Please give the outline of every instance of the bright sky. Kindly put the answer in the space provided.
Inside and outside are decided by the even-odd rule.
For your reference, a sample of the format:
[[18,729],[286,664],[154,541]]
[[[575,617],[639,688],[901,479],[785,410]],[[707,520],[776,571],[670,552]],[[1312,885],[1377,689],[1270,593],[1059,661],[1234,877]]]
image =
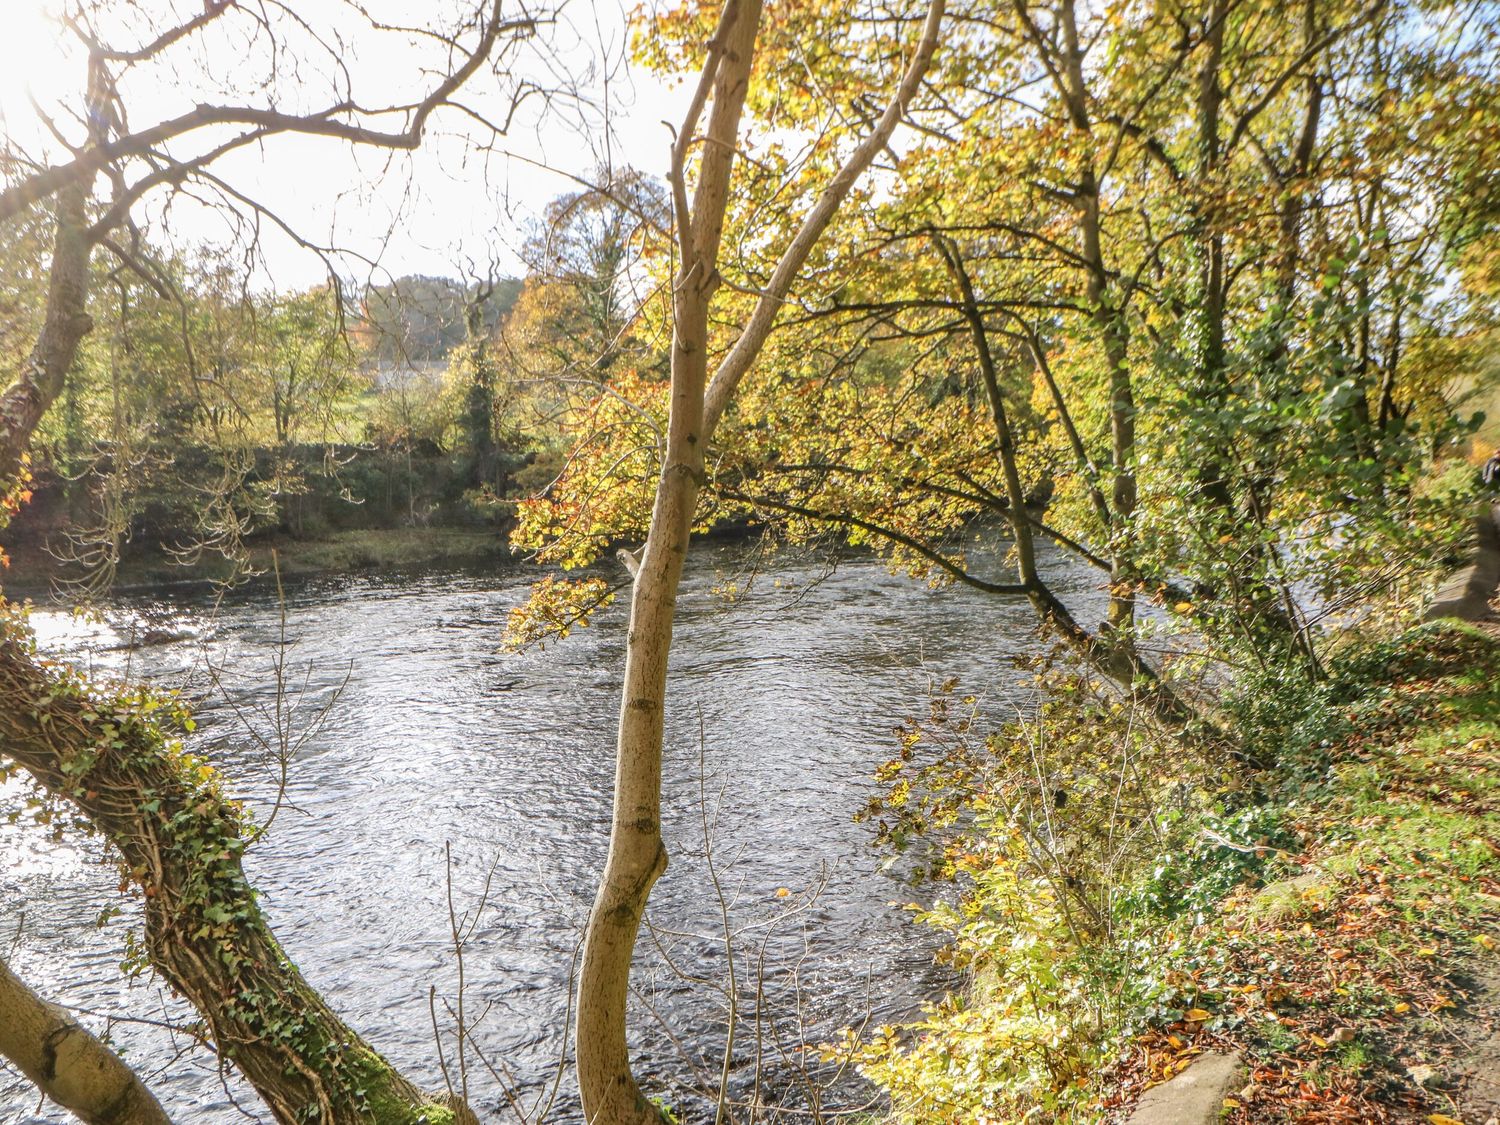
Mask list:
[[[541,31],[553,57],[528,46],[507,64],[552,92],[571,82],[582,96],[527,103],[509,134],[486,153],[474,150],[480,131],[466,116],[452,111],[433,117],[423,150],[412,156],[351,148],[322,138],[280,137],[215,163],[216,173],[278,214],[310,242],[336,245],[379,262],[379,270],[392,276],[412,272],[458,275],[467,259],[483,267],[494,257],[511,273],[522,269],[516,256],[527,223],[553,197],[577,186],[539,164],[584,177],[606,159],[660,174],[666,169],[670,133],[663,123],[681,114],[681,95],[623,63],[626,0],[568,0],[558,26]],[[29,149],[55,158],[61,148],[47,136],[32,99],[76,138],[80,128],[67,109],[78,104],[84,69],[76,43],[53,18],[64,0],[0,0],[0,129]],[[202,68],[197,50],[171,55],[182,62],[169,73],[160,68],[128,74],[122,86],[134,128],[183,112],[200,100],[226,102],[225,75],[255,98],[257,46],[245,37],[250,21],[232,10],[213,25],[227,28],[217,39],[205,39],[212,70]],[[432,80],[421,68],[441,66],[443,59],[405,36],[372,32],[344,0],[296,0],[297,16],[343,37],[333,52],[352,77],[356,99],[368,105],[418,98]],[[141,211],[157,234],[168,230],[179,249],[230,236],[223,214],[179,198],[164,225],[159,204]],[[265,264],[277,286],[316,284],[326,275],[320,259],[263,225]],[[281,86],[283,99],[300,90],[309,107],[334,100],[327,77],[337,68],[330,54],[303,67],[299,81]],[[119,8],[145,10],[160,30],[200,12],[203,0],[141,0]],[[376,0],[365,5],[387,19],[413,19],[411,9],[448,14],[473,0]],[[502,116],[509,102],[496,78],[474,78],[465,99],[492,118]],[[344,271],[361,279],[371,273],[369,265],[349,257]],[[135,44],[148,37],[137,28],[119,42]]]

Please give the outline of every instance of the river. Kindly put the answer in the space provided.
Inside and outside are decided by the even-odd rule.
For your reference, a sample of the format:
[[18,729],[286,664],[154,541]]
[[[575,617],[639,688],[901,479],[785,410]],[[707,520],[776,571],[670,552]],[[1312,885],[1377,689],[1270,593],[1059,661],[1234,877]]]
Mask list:
[[[275,657],[282,652],[297,744],[274,825],[245,861],[279,937],[312,983],[394,1063],[428,1089],[442,1089],[428,999],[433,995],[446,1034],[456,987],[444,847],[451,846],[453,900],[475,923],[464,957],[467,1014],[485,1013],[472,1040],[530,1115],[547,1105],[563,1043],[570,965],[607,841],[613,734],[626,635],[623,603],[560,644],[516,656],[500,650],[505,619],[535,574],[517,567],[497,572],[360,575],[305,582],[286,590],[285,611],[264,585],[222,599],[117,596],[94,623],[40,608],[33,617],[41,645],[108,672],[147,677],[194,699],[200,726],[193,739],[264,817],[277,796],[279,770],[255,741],[275,729]],[[635,1020],[643,1085],[695,1116],[694,1075],[718,1072],[725,1004],[712,987],[683,977],[723,978],[726,961],[719,901],[705,867],[705,826],[737,945],[742,989],[764,976],[763,997],[743,1003],[734,1085],[748,1089],[758,1042],[766,1062],[763,1092],[796,1097],[796,1039],[815,1041],[868,1015],[879,1023],[903,1017],[946,982],[932,975],[929,944],[895,905],[913,894],[869,846],[869,831],[850,816],[872,794],[871,769],[894,754],[893,726],[925,706],[928,683],[958,675],[998,723],[1030,700],[1009,658],[1036,646],[1027,605],[960,587],[932,589],[869,558],[844,559],[834,571],[806,556],[759,560],[747,545],[695,545],[679,609],[667,727],[664,828],[672,864],[654,892],[639,973],[645,998]],[[149,976],[127,982],[118,969],[134,910],[95,923],[103,908],[123,902],[97,843],[53,840],[27,824],[0,824],[0,939],[15,970],[49,998],[101,1015],[170,1022],[185,1013]],[[267,1117],[241,1082],[219,1079],[211,1055],[150,1024],[121,1021],[111,1031],[178,1121],[212,1125]],[[0,1123],[60,1121],[13,1070],[0,1069]],[[1046,564],[1058,591],[1092,614],[1098,577],[1067,558],[1050,554]],[[471,1058],[471,1094],[483,1120],[514,1120],[500,1080]],[[577,1121],[571,1079],[563,1078],[547,1121]],[[180,638],[129,650],[151,628]],[[20,789],[12,782],[0,808],[14,807]],[[717,586],[742,588],[731,602]]]

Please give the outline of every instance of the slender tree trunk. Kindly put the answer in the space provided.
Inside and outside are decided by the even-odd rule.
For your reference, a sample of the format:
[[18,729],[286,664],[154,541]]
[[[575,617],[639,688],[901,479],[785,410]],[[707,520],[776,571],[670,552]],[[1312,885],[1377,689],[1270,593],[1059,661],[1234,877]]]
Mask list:
[[[1195,221],[1199,228],[1197,247],[1199,255],[1197,347],[1197,397],[1201,403],[1222,410],[1231,398],[1226,364],[1225,315],[1227,296],[1225,241],[1217,216],[1199,205],[1194,205]],[[1207,13],[1208,29],[1203,47],[1205,58],[1198,77],[1198,148],[1197,175],[1201,191],[1215,192],[1221,161],[1220,125],[1223,94],[1219,79],[1228,0],[1213,0]],[[1228,475],[1232,456],[1225,433],[1213,433],[1197,475],[1200,491],[1216,507],[1222,520],[1234,522],[1234,498]]]
[[937,243],[958,288],[991,414],[1006,492],[1006,513],[1015,546],[1017,573],[1039,620],[1056,630],[1089,666],[1118,683],[1123,689],[1147,704],[1161,720],[1176,728],[1200,716],[1174,692],[1140,656],[1134,647],[1107,642],[1080,625],[1069,609],[1042,578],[1037,567],[1033,527],[1024,509],[1024,496],[1016,444],[989,337],[973,286],[957,245],[938,235]]
[[[734,391],[760,353],[800,268],[857,180],[886,144],[918,89],[936,48],[944,0],[932,0],[915,52],[880,120],[832,177],[786,247],[736,341],[707,382],[710,301],[719,284],[718,261],[739,122],[747,94],[762,0],[728,0],[673,152],[672,183],[680,265],[675,282],[670,412],[666,448],[647,540],[635,578],[619,724],[611,842],[605,872],[588,922],[579,984],[577,1054],[580,1089],[588,1125],[660,1125],[661,1113],[643,1096],[631,1070],[626,1037],[626,1013],[634,946],[650,890],[668,863],[660,828],[663,727],[667,671],[676,601],[705,463],[705,448]],[[692,204],[688,205],[685,169],[690,151],[702,152]],[[698,137],[698,122],[711,98],[712,107],[703,137]]]
[[170,1120],[153,1095],[117,1054],[75,1021],[67,1011],[35,994],[0,960],[0,1050],[42,1093],[89,1125],[170,1125]]
[[[1122,295],[1112,284],[1103,249],[1102,193],[1095,156],[1085,155],[1074,194],[1081,257],[1086,271],[1085,294],[1090,316],[1099,335],[1107,364],[1113,481],[1110,592],[1107,618],[1112,644],[1133,648],[1137,575],[1133,560],[1134,550],[1132,520],[1137,498],[1135,451],[1136,409],[1129,360],[1129,332]],[[1075,1],[1064,0],[1058,11],[1062,37],[1057,83],[1074,130],[1093,138],[1093,129]],[[1041,41],[1038,49],[1049,50]]]
[[[611,838],[607,863],[588,923],[579,984],[577,1061],[585,1115],[591,1125],[656,1125],[661,1113],[642,1095],[631,1069],[626,1038],[629,975],[638,931],[651,888],[668,863],[660,827],[661,764],[667,668],[677,596],[704,467],[704,397],[707,378],[709,305],[719,280],[717,262],[739,122],[748,86],[761,9],[760,0],[729,0],[710,50],[698,98],[706,96],[712,81],[712,105],[691,212],[677,214],[683,259],[675,282],[670,411],[665,456],[656,493],[648,536],[634,584],[619,724]],[[678,182],[696,123],[692,110],[673,159]]]

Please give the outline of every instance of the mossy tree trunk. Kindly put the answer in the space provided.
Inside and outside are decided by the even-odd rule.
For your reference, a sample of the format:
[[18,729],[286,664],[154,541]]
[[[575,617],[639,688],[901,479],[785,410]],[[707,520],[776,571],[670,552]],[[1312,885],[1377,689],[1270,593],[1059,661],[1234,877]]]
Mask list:
[[51,797],[72,806],[108,841],[120,858],[122,884],[145,899],[145,950],[154,969],[204,1017],[215,1049],[244,1074],[279,1122],[374,1122],[410,1124],[454,1121],[455,1111],[430,1099],[392,1068],[329,1008],[303,978],[274,937],[242,868],[248,825],[243,808],[222,796],[215,771],[185,750],[176,734],[186,717],[146,690],[103,691],[67,667],[40,659],[13,610],[5,609],[0,638],[0,754],[20,767]]

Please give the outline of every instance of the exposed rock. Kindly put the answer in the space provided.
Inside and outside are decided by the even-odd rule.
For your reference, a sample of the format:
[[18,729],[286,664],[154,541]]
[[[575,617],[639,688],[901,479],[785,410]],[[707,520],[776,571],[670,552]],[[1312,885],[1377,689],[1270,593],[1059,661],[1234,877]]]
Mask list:
[[1457,572],[1439,589],[1424,619],[1429,621],[1446,618],[1474,621],[1488,616],[1490,600],[1500,583],[1500,505],[1496,505],[1475,521],[1477,544],[1475,554],[1470,564]]
[[1126,1125],[1209,1125],[1220,1120],[1226,1099],[1244,1079],[1241,1058],[1237,1054],[1209,1053],[1198,1058],[1192,1065],[1169,1081],[1146,1091]]

